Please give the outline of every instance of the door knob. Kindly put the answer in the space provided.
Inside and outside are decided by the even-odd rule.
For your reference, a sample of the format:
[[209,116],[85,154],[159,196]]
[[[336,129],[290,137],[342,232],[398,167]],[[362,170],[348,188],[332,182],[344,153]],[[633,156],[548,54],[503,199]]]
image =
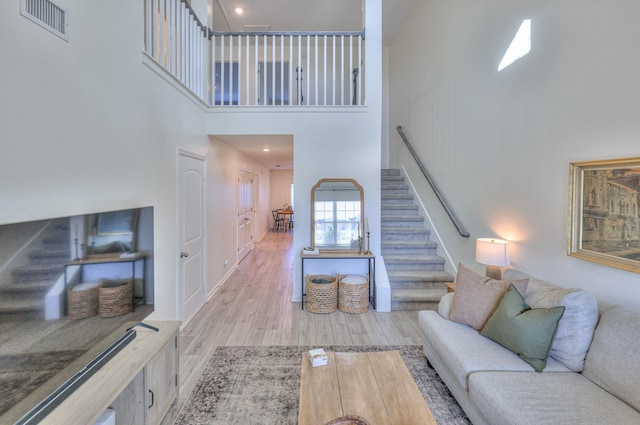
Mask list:
[[190,255],[186,252],[181,252],[180,254],[180,258],[185,258],[189,256]]

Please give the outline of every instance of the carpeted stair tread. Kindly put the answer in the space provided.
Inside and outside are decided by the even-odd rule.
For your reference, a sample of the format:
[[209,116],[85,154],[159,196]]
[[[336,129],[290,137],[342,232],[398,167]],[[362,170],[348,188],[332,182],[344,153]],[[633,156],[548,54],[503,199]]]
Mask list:
[[392,193],[394,194],[382,194],[381,197],[383,205],[387,204],[408,203],[413,203],[413,195],[409,194],[398,194]]
[[381,186],[382,193],[383,195],[388,194],[401,194],[408,193],[409,187],[409,186],[400,182],[396,182],[398,183],[383,183]]
[[389,271],[388,276],[390,280],[392,279],[396,281],[414,281],[437,282],[451,282],[454,280],[454,276],[443,270],[439,270],[424,272],[426,271],[402,270],[397,271]]
[[394,255],[386,255],[385,260],[405,262],[411,263],[412,262],[419,263],[423,263],[444,264],[445,261],[444,258],[437,255]]
[[22,282],[36,280],[40,280],[60,274],[64,272],[63,267],[59,264],[38,264],[32,265],[12,269],[12,275],[16,281]]
[[39,298],[37,299],[4,299],[0,307],[0,314],[10,314],[31,312],[40,311],[44,309],[44,298]]
[[[395,220],[402,221],[411,221],[420,222],[420,223],[424,222],[424,217],[416,214],[415,215],[397,214],[383,214],[380,219],[384,222],[391,222]],[[402,227],[401,225],[397,227]]]
[[404,183],[404,179],[399,179],[397,180],[382,180],[381,186],[380,186],[382,190],[394,190],[396,189],[401,190],[405,190],[409,189],[409,185]]
[[391,310],[409,310],[436,309],[440,298],[448,291],[443,283],[453,281],[454,277],[444,270],[445,259],[437,255],[438,243],[430,240],[431,230],[425,226],[425,217],[419,213],[419,206],[415,204],[413,195],[410,191],[410,187],[399,169],[383,169],[381,175],[381,250],[385,263],[391,288]]
[[398,254],[422,254],[431,255],[436,254],[437,247],[437,243],[429,240],[421,239],[416,239],[414,240],[383,240],[381,243],[381,251],[383,256]]
[[418,232],[425,235],[430,236],[430,230],[426,228],[420,228],[416,229],[414,228],[410,228],[406,226],[385,226],[384,224],[381,226],[383,235],[383,240],[387,236],[393,234],[401,234],[410,235],[415,234]]
[[439,302],[443,295],[447,293],[446,287],[443,286],[444,289],[440,288],[434,289],[397,289],[392,291],[391,302],[397,301],[412,302]]
[[424,222],[424,217],[417,215],[392,215],[386,214],[381,216],[381,225],[391,225],[394,227],[423,226]]
[[414,247],[435,248],[437,247],[437,243],[433,241],[429,240],[382,240],[381,244],[383,251],[384,256],[384,248],[400,247],[404,246],[409,247]]
[[0,286],[0,294],[14,293],[39,292],[46,292],[55,282],[51,280],[34,280],[32,281],[28,281],[27,285],[25,280],[25,282],[20,282],[16,284],[12,284],[3,286]]
[[418,214],[418,206],[414,204],[389,204],[384,207],[383,214],[395,215],[414,214]]

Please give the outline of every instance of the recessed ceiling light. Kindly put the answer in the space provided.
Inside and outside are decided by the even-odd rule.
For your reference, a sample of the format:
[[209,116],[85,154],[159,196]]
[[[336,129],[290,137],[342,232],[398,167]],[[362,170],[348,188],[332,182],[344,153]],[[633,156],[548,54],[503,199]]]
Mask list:
[[243,8],[241,7],[236,7],[235,9],[235,13],[238,15],[242,15],[244,12]]
[[271,150],[268,148],[263,148],[264,153],[265,152],[269,152]]

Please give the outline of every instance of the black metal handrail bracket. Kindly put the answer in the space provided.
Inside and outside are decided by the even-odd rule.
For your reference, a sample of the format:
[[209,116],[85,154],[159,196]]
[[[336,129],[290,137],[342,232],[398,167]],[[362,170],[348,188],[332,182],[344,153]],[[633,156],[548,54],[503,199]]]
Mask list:
[[460,221],[448,203],[433,179],[432,178],[419,158],[406,136],[401,126],[397,126],[396,128],[402,139],[424,176],[452,222],[461,236],[466,238],[470,236],[469,233]]

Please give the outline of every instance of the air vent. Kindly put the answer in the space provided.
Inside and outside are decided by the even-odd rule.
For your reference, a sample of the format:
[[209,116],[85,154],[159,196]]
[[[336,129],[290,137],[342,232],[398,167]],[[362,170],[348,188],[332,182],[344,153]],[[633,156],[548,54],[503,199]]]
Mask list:
[[244,31],[247,32],[268,32],[272,29],[271,25],[244,25]]
[[20,14],[30,20],[58,36],[68,42],[68,11],[64,8],[55,4],[48,0],[20,0]]

